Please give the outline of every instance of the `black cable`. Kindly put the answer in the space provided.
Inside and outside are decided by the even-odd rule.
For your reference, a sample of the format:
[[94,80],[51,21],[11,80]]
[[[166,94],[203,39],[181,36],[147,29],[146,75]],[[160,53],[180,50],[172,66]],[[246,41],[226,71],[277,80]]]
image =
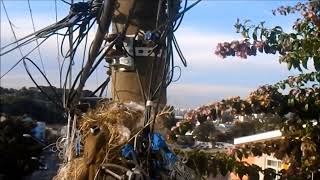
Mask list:
[[[5,55],[15,50],[20,48],[20,47],[24,46],[33,42],[38,38],[34,37],[32,38],[27,40],[21,43],[20,43],[17,41],[15,41],[15,44],[19,44],[14,47],[4,52],[3,51],[0,53],[0,57],[1,56]],[[1,48],[2,51],[4,48]]]
[[[169,69],[171,66],[171,70],[169,71],[167,71],[167,76],[168,74],[167,78],[166,87],[168,87],[171,83],[173,79],[174,69],[174,60],[173,53],[172,44],[170,44],[170,54],[169,52],[170,58],[167,60],[169,61],[168,66]],[[171,60],[171,65],[170,63]]]
[[69,90],[69,94],[67,98],[65,99],[67,99],[66,103],[66,107],[68,107],[69,103],[70,102],[71,102],[76,94],[76,92],[74,92],[74,89],[78,81],[82,74],[83,70],[82,68],[77,75],[74,81],[72,86]]
[[[147,96],[146,98],[146,93],[143,88],[142,82],[140,77],[140,73],[138,68],[134,68],[136,69],[136,73],[138,78],[139,85],[142,97],[143,97],[143,102],[146,102]],[[135,40],[138,35],[139,32],[138,31],[134,37],[133,42],[133,57],[135,63],[136,61],[136,49]]]
[[[70,52],[71,52],[70,49],[65,53],[63,51],[64,42],[67,35],[68,36],[72,33],[76,32],[79,28],[81,31],[81,27],[83,26],[87,26],[85,25],[90,24],[90,20],[89,20],[87,24],[82,24],[78,26],[75,29],[74,28],[72,32],[69,31],[69,28],[66,32],[63,37],[60,49],[62,57],[66,57],[67,58],[71,56],[74,56],[75,51],[72,51],[72,55]],[[83,32],[77,36],[77,37],[72,44],[72,46],[76,46],[75,47],[74,49],[78,49],[76,48],[78,47],[85,36],[93,26],[95,22],[95,19],[84,34],[84,32]],[[89,19],[91,18],[87,18]]]
[[72,4],[64,0],[59,0],[66,4],[70,5],[71,7]]
[[[180,26],[182,22],[184,16],[184,12],[179,19],[179,21],[173,30],[174,33]],[[187,7],[187,4],[188,0],[185,0],[184,9],[184,11]]]
[[176,50],[180,58],[182,63],[184,66],[185,67],[187,67],[187,61],[182,52],[176,39],[174,35],[173,36],[173,43]]
[[[39,71],[45,79],[52,89],[56,95],[58,97],[57,93],[55,91],[50,82],[47,78],[46,76],[41,70],[31,59],[27,58],[26,57],[26,56],[39,47],[47,38],[41,42],[41,44],[36,44],[38,45],[25,56],[24,57],[22,51],[19,46],[19,49],[20,53],[22,57],[22,59],[18,61],[8,72],[12,70],[15,66],[19,64],[21,61],[22,60],[25,68],[28,74],[31,79],[35,84],[41,92],[47,96],[50,101],[51,99],[51,97],[46,94],[42,89],[36,82],[32,76],[28,68],[27,67],[27,63],[26,65],[25,59],[28,59]],[[10,24],[10,27],[16,41],[17,41],[17,38],[12,26],[12,23],[9,17],[5,6],[3,0],[2,1],[2,3],[8,20]],[[6,73],[0,78],[4,77],[5,74],[8,74]],[[56,103],[54,100],[53,102],[56,104]],[[16,43],[19,45],[18,42]]]
[[40,42],[39,45],[38,45],[31,50],[24,56],[13,65],[7,72],[3,74],[0,78],[1,79],[5,76],[11,71],[25,58],[29,55],[35,50],[37,49],[37,47],[44,43],[49,37],[47,37],[47,38]]
[[[100,57],[97,62],[93,66],[90,70],[88,77],[90,77],[90,76],[102,61],[106,55],[113,47],[120,36],[117,36],[114,41],[112,41],[104,52]],[[68,96],[68,102],[72,102],[77,93],[74,89],[75,85],[79,78],[82,74],[82,69],[78,74],[76,80],[74,82],[73,88],[70,90],[74,93],[72,95],[72,92],[69,98]],[[101,50],[98,54],[98,57],[103,51]]]
[[174,69],[177,68],[179,69],[179,76],[174,80],[172,80],[172,82],[176,82],[180,80],[182,74],[181,71],[182,71],[180,66],[174,66]]
[[[56,35],[57,51],[57,58],[58,62],[59,74],[60,75],[59,78],[59,87],[62,88],[61,79],[62,78],[60,72],[61,65],[60,58],[59,43],[59,36],[57,33]],[[56,24],[58,21],[58,13],[57,4],[57,0],[55,0],[55,6],[54,4],[55,8],[55,14]]]
[[104,87],[108,84],[110,80],[110,76],[95,90],[95,91],[91,93],[90,97],[93,97],[100,89],[104,89]]
[[[78,47],[81,43],[83,39],[83,36],[80,40],[80,38],[78,38],[79,36],[76,38],[79,39],[76,46],[73,50],[72,56],[74,56],[76,52]],[[64,58],[60,71],[60,76],[62,76],[62,72],[65,60],[66,60],[67,56],[64,56]],[[93,26],[95,21],[93,21],[91,25],[90,25],[88,29],[84,34],[88,34],[90,30]],[[66,74],[69,74],[69,73],[71,70],[71,68],[72,64],[70,63],[67,70]],[[66,76],[63,87],[66,88],[66,85],[68,76],[67,75]],[[68,53],[70,51],[69,49]],[[70,91],[72,90],[68,90]],[[68,92],[70,93],[72,92]],[[89,26],[89,23],[88,24]]]
[[[17,42],[17,38],[17,37],[12,26],[12,23],[7,12],[7,10],[3,1],[4,0],[1,0],[3,7],[4,8],[7,19],[10,25],[10,27],[16,42],[18,43],[16,44],[19,46],[18,40]],[[22,57],[19,61],[18,61],[5,73],[0,77],[0,79],[2,78],[15,68],[26,56],[24,56],[20,47],[19,47],[18,48],[20,53]],[[35,47],[37,48],[32,49],[27,55],[28,55],[32,52],[41,45],[39,44]],[[46,38],[43,42],[42,40],[42,43],[46,40]]]
[[[31,0],[27,0],[30,14],[32,24],[34,32],[36,32],[36,31],[33,15],[31,6],[30,1]],[[38,52],[42,67],[44,74],[46,74],[43,61],[42,55],[40,49],[39,45],[38,48]],[[39,44],[38,39],[36,39],[37,46]]]
[[[10,28],[15,39],[16,41],[17,39],[17,37],[13,28],[13,24],[9,17],[6,7],[3,1],[4,0],[1,0],[1,1],[3,5],[4,10],[6,15],[6,17],[9,23],[10,27]],[[20,47],[18,48],[21,55],[23,58],[23,54],[21,48]],[[18,42],[17,45],[19,45]]]
[[[88,38],[89,30],[86,34],[86,35],[85,39],[86,37],[85,42],[84,48],[82,61],[81,68],[82,70],[84,68],[84,64],[86,52],[87,45],[88,41]],[[89,23],[88,25],[88,30],[89,28]]]
[[[60,29],[66,27],[65,22],[68,20],[69,16],[68,16],[66,17],[57,23],[55,23],[44,28],[28,35],[22,38],[18,39],[17,39],[13,42],[6,45],[2,47],[1,48],[2,51],[7,48],[13,45],[13,44],[17,44],[18,45],[6,51],[1,53],[0,56],[2,56],[20,47],[28,44],[36,40],[36,39],[49,37],[50,36]],[[18,43],[22,41],[25,40],[24,42],[20,43]],[[1,0],[2,2],[4,1],[2,0]],[[46,34],[43,34],[44,32]],[[43,35],[41,36],[42,33]]]
[[49,85],[52,91],[53,91],[57,98],[59,97],[57,93],[54,88],[50,82],[47,78],[46,76],[36,64],[32,60],[28,58],[24,58],[23,60],[23,64],[28,75],[33,82],[36,86],[48,99],[49,100],[53,103],[58,107],[63,110],[64,108],[60,105],[62,104],[56,103],[61,101],[56,101],[49,96],[38,84],[33,77],[30,71],[29,70],[27,65],[25,61],[26,60],[30,61],[36,68],[41,74],[45,79],[46,81]]
[[[164,73],[165,69],[163,69],[163,71],[161,75],[162,75],[161,81],[159,83],[152,96],[152,99],[154,99],[154,98],[160,89],[161,87],[163,76],[165,75],[165,71]],[[164,47],[162,50],[162,52],[160,58],[162,61],[163,57],[163,55],[166,53],[162,53],[164,52],[166,48]]]

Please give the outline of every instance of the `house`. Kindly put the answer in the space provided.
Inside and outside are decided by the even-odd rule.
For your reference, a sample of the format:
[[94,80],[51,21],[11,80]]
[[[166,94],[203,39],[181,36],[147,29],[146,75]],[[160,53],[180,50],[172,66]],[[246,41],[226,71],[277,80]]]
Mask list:
[[[250,164],[254,164],[260,166],[262,169],[271,168],[275,170],[278,172],[283,169],[287,169],[289,165],[285,163],[271,155],[263,154],[262,156],[256,157],[252,156],[242,160]],[[235,147],[245,145],[243,144],[249,143],[264,142],[266,141],[279,139],[283,137],[282,132],[279,130],[273,130],[275,131],[270,131],[253,135],[236,138],[234,140],[234,145]],[[231,180],[237,180],[240,178],[235,175],[236,174],[231,174]],[[260,180],[263,180],[263,174],[260,174]],[[242,178],[246,180],[246,177]]]

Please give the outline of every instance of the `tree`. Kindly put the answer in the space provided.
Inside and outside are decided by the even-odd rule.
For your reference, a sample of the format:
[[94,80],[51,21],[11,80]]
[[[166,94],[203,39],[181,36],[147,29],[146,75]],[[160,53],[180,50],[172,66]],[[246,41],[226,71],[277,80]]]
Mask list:
[[[320,1],[310,1],[303,3],[299,3],[294,6],[282,6],[272,12],[275,14],[286,15],[301,12],[301,18],[297,19],[293,26],[293,31],[289,33],[283,31],[280,25],[272,28],[267,28],[263,22],[258,25],[249,24],[252,22],[247,20],[242,23],[238,19],[235,27],[238,33],[241,33],[244,39],[230,42],[219,43],[214,53],[224,58],[228,56],[236,56],[242,58],[247,58],[247,56],[255,56],[258,52],[269,54],[280,54],[279,63],[287,63],[289,71],[292,67],[303,72],[308,68],[307,61],[313,61],[313,66],[316,72],[307,73],[303,73],[295,77],[291,76],[286,79],[275,84],[262,86],[252,93],[245,100],[235,96],[189,112],[186,119],[182,123],[193,123],[197,113],[201,113],[207,116],[211,117],[213,112],[220,112],[215,116],[220,116],[227,111],[237,114],[267,113],[274,114],[276,118],[271,121],[276,122],[281,122],[278,126],[273,126],[282,130],[285,139],[281,139],[264,143],[255,143],[236,149],[230,154],[208,154],[190,153],[190,161],[196,161],[204,156],[209,160],[207,169],[202,171],[202,175],[213,173],[218,169],[221,174],[233,171],[241,178],[246,174],[252,179],[258,179],[260,171],[263,173],[265,179],[273,179],[276,175],[275,171],[244,163],[241,159],[250,155],[259,156],[263,153],[270,154],[289,163],[289,170],[283,170],[277,174],[283,179],[311,179],[311,175],[315,179],[320,178],[319,170],[320,168],[320,133],[320,87]],[[289,113],[295,114],[291,117],[284,116]],[[273,127],[263,126],[266,130]]]
[[206,142],[215,142],[214,138],[214,134],[216,131],[215,127],[213,123],[214,122],[206,121],[202,123],[194,129],[193,134],[194,135],[196,140]]
[[21,118],[17,117],[6,117],[7,119],[0,122],[0,175],[4,176],[4,179],[21,179],[25,176],[30,174],[34,171],[37,170],[40,164],[39,160],[42,149],[38,142],[34,140],[30,137],[25,136],[26,134],[30,136],[32,128],[36,126],[31,122],[24,122]]

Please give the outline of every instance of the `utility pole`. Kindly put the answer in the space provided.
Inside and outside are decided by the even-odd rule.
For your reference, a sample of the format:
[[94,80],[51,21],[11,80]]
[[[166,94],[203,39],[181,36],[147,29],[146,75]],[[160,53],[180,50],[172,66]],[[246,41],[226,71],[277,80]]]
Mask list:
[[[74,102],[77,102],[87,79],[88,78],[103,41],[108,32],[109,27],[112,18],[112,33],[115,34],[124,30],[127,23],[128,23],[124,39],[127,40],[131,37],[135,36],[141,30],[145,32],[154,30],[157,25],[157,15],[163,15],[166,9],[162,7],[161,12],[158,12],[159,1],[162,3],[164,0],[109,0],[105,0],[102,13],[99,19],[99,26],[95,35],[89,54],[88,60],[83,70],[79,85],[77,89],[77,96]],[[149,100],[152,95],[148,94],[151,85],[160,87],[157,92],[158,96],[162,93],[161,104],[166,104],[166,89],[159,86],[162,81],[164,62],[160,58],[156,58],[153,56],[138,56],[134,58],[134,70],[127,70],[123,71],[112,65],[113,58],[107,55],[106,59],[109,59],[112,67],[111,77],[112,81],[111,87],[112,95],[112,99],[116,101],[131,101],[144,104]],[[160,23],[165,19],[160,17],[159,17]],[[124,61],[130,61],[130,57]]]
[[[140,53],[136,50],[135,54],[140,54],[133,59],[129,57],[123,61],[127,61],[133,60],[134,70],[122,70],[113,66],[111,75],[112,83],[111,87],[112,95],[112,99],[116,101],[131,101],[144,104],[148,101],[152,101],[154,100],[149,98],[153,95],[149,94],[150,85],[153,90],[157,86],[159,86],[162,81],[164,62],[160,57],[150,56],[146,55],[144,51]],[[118,8],[115,12],[113,20],[112,33],[116,34],[123,31],[127,22],[128,26],[125,34],[126,36],[125,41],[130,45],[130,38],[135,41],[134,37],[141,31],[146,32],[156,30],[157,22],[157,15],[164,15],[165,8],[160,9],[158,14],[159,0],[118,0]],[[160,101],[162,105],[166,104],[166,88],[160,88],[158,94],[162,94]],[[158,17],[160,22],[162,22],[164,18]],[[160,4],[164,1],[160,0]],[[147,51],[150,49],[145,49],[143,50]]]

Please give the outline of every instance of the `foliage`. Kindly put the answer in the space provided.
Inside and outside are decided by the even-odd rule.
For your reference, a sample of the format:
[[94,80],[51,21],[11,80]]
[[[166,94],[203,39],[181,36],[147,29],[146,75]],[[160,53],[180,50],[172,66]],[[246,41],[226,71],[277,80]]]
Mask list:
[[249,19],[240,24],[239,18],[235,26],[237,32],[242,34],[244,40],[220,43],[217,46],[215,53],[216,54],[224,58],[228,56],[237,56],[243,58],[247,58],[247,56],[255,56],[257,52],[269,54],[273,54],[280,53],[279,63],[283,62],[287,63],[289,71],[293,67],[302,71],[301,66],[307,70],[307,64],[309,60],[313,60],[314,68],[318,71],[320,71],[320,1],[316,0],[305,3],[299,3],[294,6],[283,6],[273,11],[274,16],[275,14],[285,15],[297,12],[301,12],[302,17],[296,20],[293,26],[293,32],[288,33],[284,32],[282,27],[278,26],[271,28],[264,27],[266,23],[262,22],[258,25],[251,25]]
[[195,128],[193,132],[193,136],[194,135],[196,140],[206,142],[214,142],[214,134],[216,130],[215,131],[215,127],[213,123],[209,121],[205,121],[205,122],[200,123],[200,125]]
[[42,151],[42,147],[34,139],[23,136],[25,134],[31,134],[31,129],[36,126],[31,122],[24,122],[21,118],[17,117],[7,117],[7,119],[0,122],[0,175],[4,175],[5,179],[22,179],[22,177],[27,175],[38,169],[39,163],[39,158]]
[[[64,123],[65,119],[63,115],[64,114],[64,110],[58,107],[52,102],[47,99],[47,97],[42,94],[37,88],[33,87],[28,88],[24,87],[18,90],[16,89],[9,89],[0,87],[0,113],[4,113],[10,115],[17,116],[21,116],[25,114],[35,119],[49,123]],[[54,93],[50,87],[46,87],[42,86],[41,88],[51,97],[55,97],[52,99],[57,99],[62,100],[63,94],[63,89],[53,87],[56,91],[58,96]],[[93,92],[86,90],[82,92],[84,96],[89,96]]]
[[[279,82],[274,85],[265,85],[260,87],[246,98],[232,97],[188,112],[185,119],[172,128],[171,137],[181,133],[193,130],[198,119],[199,114],[209,120],[219,120],[226,112],[235,115],[251,115],[255,113],[268,115],[267,119],[262,118],[258,120],[239,123],[224,135],[236,137],[269,130],[280,129],[283,134],[283,138],[272,140],[262,143],[248,143],[229,152],[202,152],[196,151],[180,153],[187,157],[190,167],[201,162],[208,162],[208,166],[195,168],[200,168],[197,172],[204,177],[211,173],[224,175],[228,172],[234,172],[241,178],[245,175],[252,179],[259,179],[259,172],[264,173],[264,179],[272,179],[277,175],[282,179],[310,179],[313,172],[314,179],[320,178],[319,170],[320,166],[320,133],[320,71],[320,0],[296,4],[295,6],[282,6],[272,12],[275,14],[286,15],[298,12],[302,15],[294,24],[292,32],[284,32],[282,27],[267,28],[264,22],[254,26],[248,19],[241,24],[239,19],[235,25],[237,32],[242,34],[244,40],[219,43],[214,53],[224,58],[234,56],[244,58],[257,55],[257,53],[280,54],[279,63],[286,62],[290,71],[292,67],[301,71],[308,68],[308,61],[313,61],[314,72],[301,74],[297,76],[291,76],[287,79]],[[247,164],[242,160],[250,156],[260,156],[264,154],[271,154],[289,164],[288,168],[277,173],[271,169],[264,170],[253,164]]]
[[268,168],[263,170],[262,168],[254,164],[249,164],[244,161],[240,161],[237,157],[232,154],[228,154],[223,152],[218,151],[214,152],[206,150],[193,150],[189,151],[181,149],[174,149],[175,153],[184,158],[184,162],[185,160],[187,166],[193,169],[195,169],[199,176],[205,179],[210,176],[215,176],[219,175],[225,176],[232,172],[238,175],[241,179],[245,176],[249,176],[249,179],[258,180],[260,176],[258,172],[264,174],[264,180],[270,180],[275,178],[277,174],[275,170]]
[[[252,93],[245,99],[238,97],[232,97],[188,112],[185,119],[179,122],[172,128],[171,137],[182,134],[188,131],[194,131],[196,122],[200,119],[215,120],[222,116],[225,112],[237,115],[243,115],[257,113],[265,113],[263,117],[259,118],[253,118],[249,121],[235,123],[235,125],[230,131],[226,132],[225,137],[230,137],[226,140],[232,140],[233,138],[271,130],[280,129],[283,133],[285,138],[265,143],[252,143],[242,147],[238,147],[236,151],[232,153],[234,161],[250,156],[259,156],[263,153],[268,154],[273,154],[278,158],[290,164],[289,169],[278,174],[283,177],[292,176],[292,173],[298,174],[300,178],[308,178],[312,172],[315,174],[320,167],[320,158],[319,153],[320,141],[320,137],[319,133],[320,129],[319,119],[320,115],[320,90],[317,84],[319,83],[315,77],[319,76],[319,72],[313,72],[308,74],[304,74],[294,77],[290,77],[273,85],[268,85],[262,86]],[[255,169],[250,166],[234,162],[232,171],[238,173],[248,175],[248,171],[242,172],[234,171],[238,168],[242,169],[245,168]],[[290,90],[286,94],[283,90]]]

